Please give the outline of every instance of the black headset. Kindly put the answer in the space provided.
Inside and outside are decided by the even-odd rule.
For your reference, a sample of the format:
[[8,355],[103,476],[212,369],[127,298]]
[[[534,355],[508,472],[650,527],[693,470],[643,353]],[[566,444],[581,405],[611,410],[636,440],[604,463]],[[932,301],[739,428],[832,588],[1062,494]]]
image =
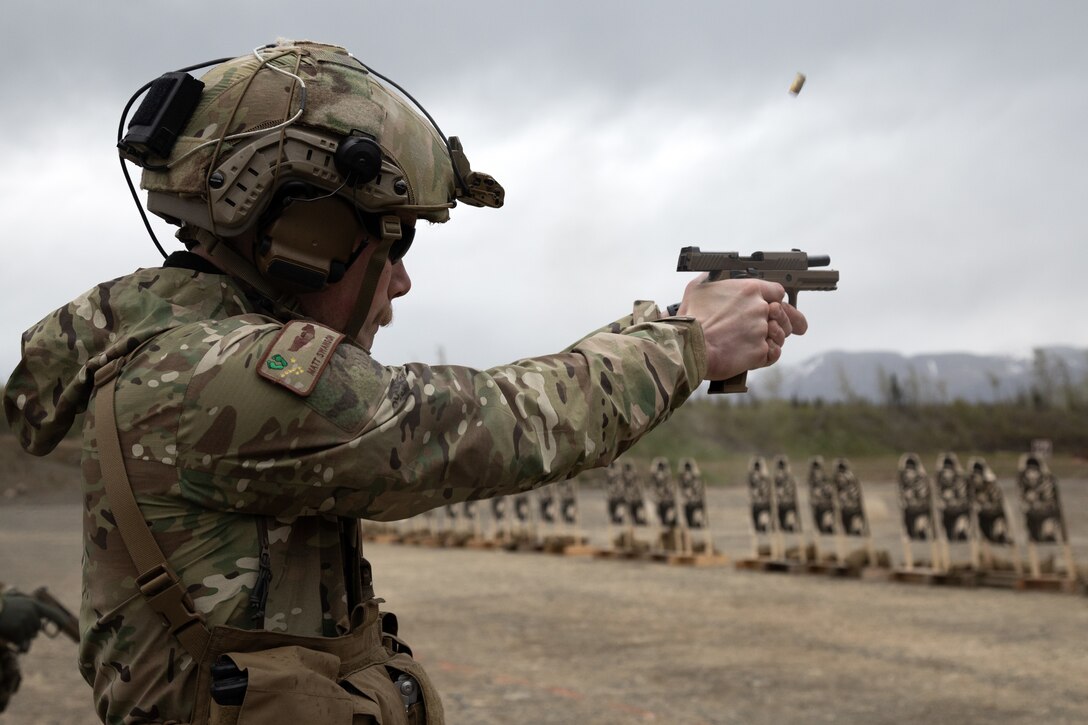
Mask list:
[[[268,275],[302,289],[315,291],[340,280],[361,249],[353,251],[355,231],[344,224],[342,210],[337,205],[349,203],[335,198],[335,192],[329,192],[304,181],[288,180],[279,187],[258,220],[255,262],[263,260],[262,269]],[[334,163],[346,186],[357,188],[375,179],[381,170],[382,152],[376,141],[369,136],[353,133],[339,143],[334,155]],[[341,241],[335,245],[343,258],[330,257],[327,268],[318,272],[311,264],[292,260],[292,255],[282,255],[288,248],[305,249],[308,239],[290,239],[319,223],[327,234],[341,235]],[[334,215],[339,223],[329,223],[329,214]],[[277,258],[273,261],[266,258],[275,251]],[[361,224],[363,215],[356,215]]]
[[378,176],[381,169],[382,157],[382,152],[376,141],[369,136],[354,133],[343,140],[337,147],[334,158],[336,168],[345,179],[348,186],[358,187],[368,183]]
[[[335,192],[330,192],[303,181],[289,179],[279,187],[258,222],[254,260],[262,272],[299,292],[317,291],[340,280],[365,248],[367,243],[356,244],[359,226],[363,227],[370,238],[381,239],[384,235],[380,215],[363,212]],[[354,132],[341,141],[335,152],[334,159],[337,170],[345,180],[345,185],[356,188],[376,179],[381,169],[382,153],[377,142],[368,135]],[[401,236],[389,248],[388,259],[395,263],[406,254],[414,238],[414,227],[401,224]],[[313,229],[321,229],[324,260],[308,254],[318,243],[310,237]]]

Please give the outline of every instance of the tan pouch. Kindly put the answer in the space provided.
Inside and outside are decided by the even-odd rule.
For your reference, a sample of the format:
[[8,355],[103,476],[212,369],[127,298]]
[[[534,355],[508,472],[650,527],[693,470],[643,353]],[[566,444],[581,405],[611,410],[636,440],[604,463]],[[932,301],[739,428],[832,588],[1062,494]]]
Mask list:
[[226,653],[239,669],[245,672],[248,680],[244,700],[240,707],[211,705],[210,722],[219,725],[247,725],[278,722],[291,723],[328,723],[332,725],[348,725],[369,720],[354,721],[357,699],[338,684],[337,678],[340,661],[336,656],[296,646],[286,646],[253,653]]
[[[379,707],[381,714],[377,722],[388,725],[444,725],[444,718],[440,698],[422,667],[404,652],[392,655],[386,662],[370,665],[346,674],[343,679],[344,686],[360,697],[371,700]],[[418,701],[406,710],[404,698],[394,682],[402,674],[410,675],[419,689]]]
[[[441,702],[423,668],[405,653],[393,654],[387,661],[371,664],[338,678],[340,660],[334,655],[296,646],[286,646],[253,653],[229,653],[225,654],[248,679],[243,703],[239,706],[223,706],[214,702],[210,704],[209,721],[210,725],[249,725],[274,722],[311,722],[335,725],[441,725],[444,721]],[[400,674],[411,675],[419,688],[419,702],[406,710],[404,699],[394,682]]]

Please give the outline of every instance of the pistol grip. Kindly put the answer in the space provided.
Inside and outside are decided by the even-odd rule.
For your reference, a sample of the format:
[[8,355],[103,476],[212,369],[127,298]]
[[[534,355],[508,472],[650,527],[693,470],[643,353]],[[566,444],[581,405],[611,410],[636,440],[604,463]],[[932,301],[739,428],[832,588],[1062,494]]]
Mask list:
[[747,371],[741,373],[726,380],[711,381],[708,390],[709,394],[744,393],[749,392],[746,383]]

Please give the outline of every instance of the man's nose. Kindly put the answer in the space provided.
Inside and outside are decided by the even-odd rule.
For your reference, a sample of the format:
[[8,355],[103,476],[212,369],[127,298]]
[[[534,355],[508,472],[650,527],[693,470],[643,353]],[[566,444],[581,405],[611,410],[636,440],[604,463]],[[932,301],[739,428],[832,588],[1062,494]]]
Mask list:
[[412,284],[410,277],[406,269],[403,259],[393,266],[390,284],[390,298],[396,298],[405,295],[410,291]]

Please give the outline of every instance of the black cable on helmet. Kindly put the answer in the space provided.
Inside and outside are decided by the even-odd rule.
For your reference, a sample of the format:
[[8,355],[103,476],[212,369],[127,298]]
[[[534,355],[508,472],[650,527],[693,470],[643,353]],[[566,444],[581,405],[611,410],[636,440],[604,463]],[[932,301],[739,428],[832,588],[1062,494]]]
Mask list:
[[467,185],[457,169],[457,165],[453,161],[453,154],[448,139],[441,129],[429,113],[422,105],[419,101],[400,85],[386,76],[375,70],[369,65],[363,64],[369,73],[371,73],[392,86],[414,104],[427,119],[438,134],[446,148],[450,158],[451,167],[458,182],[462,190],[467,190]]
[[[160,243],[151,226],[145,210],[139,200],[137,191],[129,173],[124,157],[119,157],[123,175],[132,197],[147,231],[156,248],[165,259],[168,255]],[[117,141],[119,145],[124,136],[125,125],[130,110],[135,101],[153,85],[155,81],[150,81],[139,88],[129,100],[122,111],[117,134]],[[234,58],[229,57],[204,62],[178,69],[177,73],[185,73],[209,66],[224,63]]]

